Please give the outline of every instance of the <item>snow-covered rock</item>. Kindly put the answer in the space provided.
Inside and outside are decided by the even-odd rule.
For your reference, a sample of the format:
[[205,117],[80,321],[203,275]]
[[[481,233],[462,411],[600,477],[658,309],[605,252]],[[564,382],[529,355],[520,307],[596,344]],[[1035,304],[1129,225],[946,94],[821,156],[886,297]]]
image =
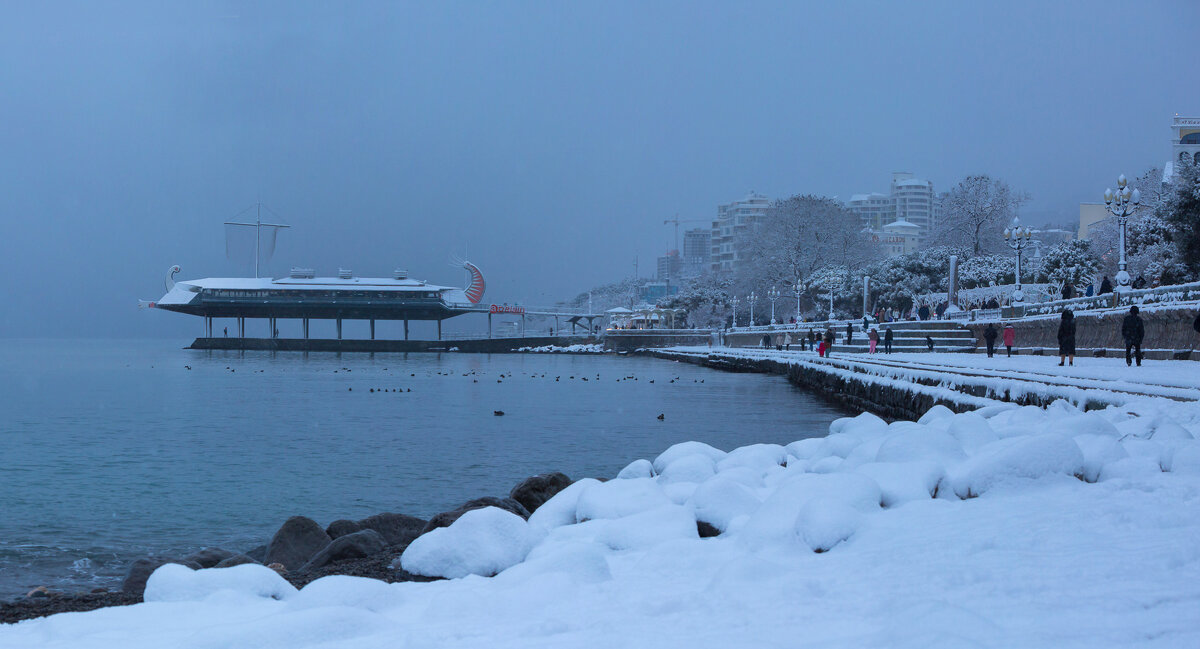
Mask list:
[[581,493],[592,486],[601,484],[599,480],[592,478],[585,478],[576,481],[555,495],[531,514],[528,520],[530,526],[545,529],[577,523],[577,506],[579,497]]
[[608,482],[591,484],[579,494],[576,509],[576,522],[582,522],[595,519],[615,519],[673,504],[662,488],[652,477],[638,479],[614,480]]
[[950,481],[955,493],[962,498],[979,496],[998,483],[1016,478],[1037,478],[1053,474],[1082,475],[1084,467],[1084,455],[1073,440],[1060,434],[1043,434],[1003,439],[980,448],[974,456],[964,462],[951,472]]
[[878,484],[881,492],[881,502],[884,507],[893,507],[913,500],[924,500],[934,497],[941,483],[945,478],[945,471],[939,463],[927,461],[915,461],[911,462],[890,462],[862,464],[855,471],[869,477]]
[[672,461],[664,467],[657,479],[660,484],[676,482],[686,482],[701,483],[716,474],[716,467],[712,458],[706,455],[697,453],[680,457]]
[[632,462],[625,467],[617,474],[616,478],[620,479],[643,478],[653,477],[656,475],[652,464],[649,460],[643,459],[639,459]]
[[167,563],[155,570],[148,579],[144,595],[145,602],[163,602],[200,601],[222,591],[230,591],[242,596],[269,598],[279,600],[291,598],[298,590],[272,569],[256,564],[244,564],[227,568],[194,570],[181,564]]
[[1094,482],[1098,480],[1103,467],[1107,464],[1129,457],[1128,453],[1115,436],[1103,432],[1099,434],[1076,434],[1073,440],[1080,449],[1084,457],[1083,472],[1083,479],[1089,482]]
[[706,522],[721,530],[727,530],[734,519],[752,514],[760,504],[760,500],[752,490],[742,483],[729,478],[722,473],[698,486],[687,503],[694,511],[697,520]]
[[660,473],[672,462],[685,456],[698,454],[706,456],[714,462],[718,461],[725,456],[725,452],[702,442],[694,441],[688,441],[675,444],[664,451],[653,460],[653,468]]
[[413,541],[399,558],[400,567],[411,573],[430,577],[459,578],[472,574],[490,577],[522,561],[540,538],[537,532],[521,517],[496,507],[486,507],[466,512],[450,526],[432,530]]

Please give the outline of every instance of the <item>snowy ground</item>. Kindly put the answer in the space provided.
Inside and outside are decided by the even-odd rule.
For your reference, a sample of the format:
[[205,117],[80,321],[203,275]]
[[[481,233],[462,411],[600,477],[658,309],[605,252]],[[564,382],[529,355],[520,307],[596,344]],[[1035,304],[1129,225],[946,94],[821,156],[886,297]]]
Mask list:
[[[151,577],[144,605],[61,615],[0,628],[0,647],[185,647],[684,647],[1200,647],[1200,440],[1200,405],[1148,397],[1119,407],[1085,413],[1062,401],[1046,409],[997,405],[957,416],[938,406],[917,422],[885,423],[870,414],[836,421],[829,437],[779,445],[755,445],[725,452],[692,441],[671,447],[652,460],[636,460],[608,483],[583,479],[542,506],[528,522],[496,509],[479,510],[415,541],[401,559],[408,571],[454,577],[443,582],[390,584],[346,577],[325,577],[297,591],[272,572],[256,564],[195,572],[180,566],[164,566]],[[697,519],[725,530],[720,537],[699,539]],[[1091,361],[1074,369],[1086,379],[1110,370]],[[1187,383],[1177,364],[1156,375],[1166,382]]]

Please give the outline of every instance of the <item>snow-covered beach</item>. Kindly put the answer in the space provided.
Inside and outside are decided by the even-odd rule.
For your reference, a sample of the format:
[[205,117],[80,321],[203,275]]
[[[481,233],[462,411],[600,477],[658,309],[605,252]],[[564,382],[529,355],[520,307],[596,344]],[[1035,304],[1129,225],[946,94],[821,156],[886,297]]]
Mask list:
[[[635,459],[609,482],[581,479],[538,508],[528,520],[493,508],[477,510],[413,542],[399,562],[411,572],[450,578],[439,582],[393,584],[342,576],[326,577],[297,590],[268,568],[254,565],[199,571],[168,564],[151,577],[144,604],[53,616],[0,628],[0,647],[390,647],[561,646],[1082,647],[1180,647],[1200,645],[1200,441],[1200,405],[1149,397],[1087,414],[1064,401],[1044,408],[999,405],[959,414],[937,407],[917,421],[887,423],[870,414],[837,420],[826,438],[722,450],[698,443],[677,444],[655,458]],[[723,531],[718,537],[699,538],[698,521]]]

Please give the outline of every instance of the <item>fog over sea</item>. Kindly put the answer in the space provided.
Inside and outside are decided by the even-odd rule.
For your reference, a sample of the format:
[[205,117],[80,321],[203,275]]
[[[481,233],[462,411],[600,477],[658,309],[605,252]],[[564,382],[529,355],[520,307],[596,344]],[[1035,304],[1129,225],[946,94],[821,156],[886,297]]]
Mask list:
[[301,513],[322,523],[388,511],[427,517],[481,495],[504,496],[521,478],[558,470],[572,477],[611,477],[633,459],[649,458],[679,441],[700,440],[726,450],[756,442],[784,443],[827,433],[829,423],[842,413],[775,376],[724,373],[657,359],[610,355],[342,354],[195,351],[180,349],[189,341],[5,340],[0,341],[0,504],[0,599],[9,599],[42,584],[68,592],[118,586],[130,561],[148,554],[180,555],[210,544],[241,551],[266,542],[286,517]]

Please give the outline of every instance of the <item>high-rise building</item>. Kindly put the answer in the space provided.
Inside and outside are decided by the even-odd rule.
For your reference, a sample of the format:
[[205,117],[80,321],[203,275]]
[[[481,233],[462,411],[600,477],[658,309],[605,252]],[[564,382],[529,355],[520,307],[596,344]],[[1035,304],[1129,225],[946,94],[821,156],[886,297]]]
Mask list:
[[725,205],[718,206],[718,214],[712,225],[711,234],[711,267],[714,272],[732,272],[739,266],[742,259],[738,248],[744,243],[746,234],[750,226],[765,214],[770,204],[768,197],[752,192],[745,199]]
[[902,220],[918,227],[917,238],[922,245],[928,242],[939,216],[939,203],[931,182],[915,178],[911,172],[894,172],[889,195],[875,193],[854,195],[847,203],[847,208],[859,215],[864,227],[878,233],[883,231],[884,226]]
[[678,250],[671,250],[664,256],[657,257],[657,271],[656,278],[658,282],[678,284],[682,276],[682,261]]
[[712,233],[711,229],[703,228],[698,228],[685,231],[683,240],[682,271],[684,277],[696,277],[708,271],[710,267],[712,251],[711,252]]

